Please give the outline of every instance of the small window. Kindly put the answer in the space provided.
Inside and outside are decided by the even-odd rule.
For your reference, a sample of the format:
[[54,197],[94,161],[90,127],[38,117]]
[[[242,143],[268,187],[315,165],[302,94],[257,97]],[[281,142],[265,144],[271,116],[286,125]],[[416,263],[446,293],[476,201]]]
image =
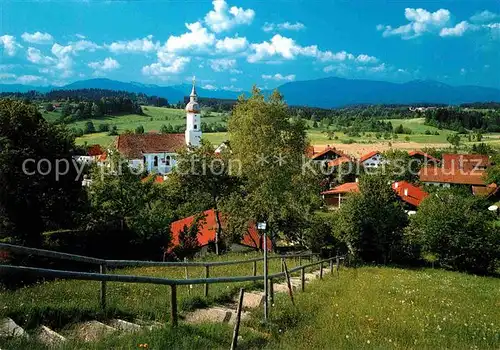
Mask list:
[[169,166],[170,166],[171,158],[170,156],[166,156],[165,161],[166,159],[166,165]]
[[194,129],[196,130],[197,129],[197,125],[195,123],[194,125]]
[[157,167],[158,165],[158,158],[156,155],[154,158],[154,166]]

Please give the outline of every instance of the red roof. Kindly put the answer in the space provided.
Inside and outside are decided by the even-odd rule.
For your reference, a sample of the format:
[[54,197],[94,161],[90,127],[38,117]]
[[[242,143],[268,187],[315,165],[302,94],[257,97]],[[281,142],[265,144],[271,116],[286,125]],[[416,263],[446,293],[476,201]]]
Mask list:
[[[164,183],[164,177],[160,175],[155,175],[154,178],[153,182],[156,183]],[[150,180],[152,175],[149,175],[141,180],[142,182],[146,182]]]
[[365,161],[378,154],[382,154],[378,151],[373,151],[371,152],[370,152],[360,157],[359,162],[361,163]]
[[144,134],[122,134],[117,137],[117,148],[119,152],[129,159],[141,159],[145,153],[175,153],[181,148],[185,147],[185,138],[184,134],[167,134],[148,133]]
[[416,207],[419,206],[422,200],[430,194],[424,191],[420,188],[406,181],[400,181],[392,183],[392,188],[401,199],[406,202]]
[[348,163],[352,162],[353,161],[349,158],[345,156],[343,156],[338,158],[334,160],[333,160],[328,163],[328,166],[333,167],[341,165],[341,164]]
[[[211,241],[215,241],[216,230],[217,226],[215,212],[212,208],[203,212],[204,220],[202,220],[197,237],[200,246],[205,246]],[[170,227],[172,238],[170,250],[179,244],[179,234],[184,228],[192,225],[196,216],[194,215],[177,221],[173,222]],[[247,232],[244,235],[241,244],[254,248],[261,248],[263,242],[254,224],[249,223]],[[268,250],[272,249],[272,241],[267,237],[267,244]],[[224,215],[219,214],[222,226],[225,227],[225,222]]]
[[345,183],[335,187],[332,189],[325,191],[321,193],[322,195],[329,194],[343,194],[353,192],[360,192],[359,189],[359,184],[356,182],[352,182],[348,183]]
[[424,152],[418,150],[408,151],[409,156],[412,157],[419,155],[423,157],[428,160],[431,160],[435,162],[440,162],[440,160]]
[[459,170],[470,171],[480,169],[484,169],[492,164],[489,159],[488,155],[472,154],[442,154],[443,162],[442,166],[446,169],[455,169]]
[[485,172],[481,170],[478,170],[466,172],[462,170],[450,169],[443,168],[434,166],[427,166],[420,169],[419,173],[419,177],[421,182],[425,182],[448,183],[453,184],[476,185],[484,186],[486,184],[483,178],[484,178]]
[[100,145],[96,144],[97,145],[93,145],[89,146],[87,152],[88,156],[99,156],[105,153],[105,151]]
[[316,154],[313,154],[312,159],[315,159],[320,157],[323,155],[327,154],[328,152],[332,152],[339,156],[340,157],[344,156],[344,153],[339,150],[336,149],[328,146],[322,151]]

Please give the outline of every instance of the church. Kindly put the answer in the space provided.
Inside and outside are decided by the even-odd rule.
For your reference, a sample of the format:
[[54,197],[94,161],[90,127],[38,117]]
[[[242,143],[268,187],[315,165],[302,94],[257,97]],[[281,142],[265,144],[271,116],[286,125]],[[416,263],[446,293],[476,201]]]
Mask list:
[[136,168],[143,167],[149,173],[166,174],[172,171],[176,163],[175,158],[179,150],[189,145],[196,147],[200,145],[202,135],[200,115],[200,108],[194,80],[189,103],[185,106],[186,116],[186,129],[184,134],[164,134],[156,133],[134,134],[123,134],[118,136],[116,140],[116,148],[122,156],[129,160],[130,166]]

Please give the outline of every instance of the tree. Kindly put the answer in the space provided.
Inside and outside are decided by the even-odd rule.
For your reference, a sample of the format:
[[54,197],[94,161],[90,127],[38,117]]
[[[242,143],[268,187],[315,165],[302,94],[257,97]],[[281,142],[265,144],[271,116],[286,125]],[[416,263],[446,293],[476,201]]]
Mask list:
[[[274,91],[267,101],[259,89],[254,87],[250,99],[240,98],[233,110],[233,115],[229,120],[228,127],[231,143],[231,147],[234,160],[241,164],[241,176],[245,181],[243,187],[239,192],[240,202],[244,203],[246,213],[254,222],[266,220],[270,237],[274,240],[280,232],[293,235],[290,218],[303,216],[309,214],[316,203],[312,201],[313,197],[318,197],[319,189],[319,180],[310,180],[315,175],[308,171],[302,172],[302,164],[308,144],[305,132],[304,121],[291,118],[289,110],[278,91]],[[231,216],[239,215],[233,206]]]
[[0,240],[7,239],[13,242],[30,246],[40,246],[42,242],[42,231],[73,227],[79,210],[82,204],[84,192],[82,190],[81,181],[72,162],[75,147],[74,136],[63,127],[47,123],[33,105],[26,105],[21,102],[4,99],[0,101]]
[[101,117],[102,115],[101,107],[97,103],[93,103],[92,105],[91,112],[91,116],[94,117]]
[[215,243],[216,255],[220,252],[219,246],[222,230],[220,211],[221,204],[239,184],[239,179],[235,176],[231,174],[231,167],[230,163],[229,152],[223,152],[217,155],[213,146],[209,143],[202,140],[201,147],[191,147],[186,150],[181,150],[177,157],[177,165],[174,171],[174,176],[178,176],[181,186],[187,187],[194,193],[199,193],[202,197],[205,193],[211,199],[210,207],[214,209],[216,220],[216,236]]
[[407,224],[408,218],[390,185],[387,177],[382,175],[366,175],[359,178],[360,193],[352,193],[343,203],[339,210],[335,228],[336,236],[347,245],[351,254],[365,261],[384,263],[396,260],[398,253],[402,252],[403,240],[403,229]]
[[500,230],[494,223],[495,216],[485,208],[489,205],[482,199],[461,191],[453,190],[442,190],[432,194],[422,202],[416,215],[412,216],[410,224],[407,230],[407,236],[409,241],[420,248],[422,256],[433,255],[441,266],[457,270],[479,273],[485,273],[493,271],[500,256]]
[[52,103],[46,103],[45,106],[45,110],[48,112],[54,111],[54,107]]
[[84,133],[87,134],[95,133],[96,132],[95,127],[93,123],[94,122],[88,121],[85,124],[85,128]]
[[136,127],[135,132],[137,134],[144,134],[145,131],[143,126],[141,125],[140,125]]
[[457,133],[453,133],[455,134],[450,134],[447,136],[447,140],[450,144],[456,148],[458,148],[460,145],[460,141],[461,143],[460,135]]
[[118,130],[116,125],[112,125],[108,133],[109,136],[114,136],[118,135]]

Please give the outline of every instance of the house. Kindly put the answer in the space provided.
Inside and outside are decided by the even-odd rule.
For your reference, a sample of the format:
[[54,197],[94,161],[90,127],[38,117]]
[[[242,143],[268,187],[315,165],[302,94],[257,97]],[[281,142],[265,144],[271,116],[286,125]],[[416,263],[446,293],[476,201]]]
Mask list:
[[384,163],[384,159],[380,151],[372,151],[360,157],[359,162],[363,167],[368,168],[377,168],[380,166]]
[[313,153],[311,157],[312,161],[324,163],[326,163],[329,161],[334,160],[341,157],[345,157],[344,153],[337,149],[333,147],[333,148],[328,145],[325,149],[320,152],[317,153]]
[[432,163],[437,164],[441,161],[439,159],[432,156],[424,152],[418,150],[408,151],[410,158],[419,160],[421,164],[425,164]]
[[479,189],[489,186],[485,179],[486,174],[485,170],[492,164],[487,156],[474,154],[443,154],[442,164],[441,167],[433,166],[427,166],[420,169],[419,174],[420,181],[424,184],[445,187],[450,187],[456,185],[462,185],[471,186],[471,190],[475,187],[474,191],[477,193],[488,191],[485,189]]
[[201,137],[200,107],[197,101],[198,97],[197,95],[194,80],[189,102],[186,106],[186,130],[184,134],[161,134],[157,133],[135,134],[123,134],[118,136],[116,140],[116,148],[124,157],[128,159],[131,167],[138,168],[142,167],[149,173],[153,172],[161,174],[168,174],[175,166],[176,162],[175,158],[179,150],[188,146],[192,146],[196,147],[200,145]]
[[328,162],[328,167],[338,167],[343,165],[344,164],[354,163],[356,161],[347,156],[342,156],[340,157],[335,159]]
[[341,204],[346,198],[350,193],[359,193],[359,186],[358,182],[349,182],[337,186],[332,189],[322,192],[321,194],[327,207],[331,209],[340,208]]
[[397,181],[392,184],[392,188],[399,198],[404,202],[406,207],[409,207],[409,209],[414,209],[418,207],[421,203],[429,194],[418,187],[406,181]]
[[[200,221],[200,225],[197,237],[198,243],[202,249],[206,251],[210,242],[215,242],[217,223],[214,209],[203,211],[203,220]],[[230,250],[255,249],[263,249],[263,240],[256,228],[256,224],[249,223],[247,231],[239,244],[233,244]],[[171,252],[175,247],[179,245],[179,234],[184,230],[193,224],[197,215],[193,215],[172,223],[170,228],[172,236],[171,245],[167,252]],[[220,220],[223,230],[225,225],[225,217],[219,213]],[[270,252],[272,249],[272,243],[268,236],[267,241],[267,248]]]

